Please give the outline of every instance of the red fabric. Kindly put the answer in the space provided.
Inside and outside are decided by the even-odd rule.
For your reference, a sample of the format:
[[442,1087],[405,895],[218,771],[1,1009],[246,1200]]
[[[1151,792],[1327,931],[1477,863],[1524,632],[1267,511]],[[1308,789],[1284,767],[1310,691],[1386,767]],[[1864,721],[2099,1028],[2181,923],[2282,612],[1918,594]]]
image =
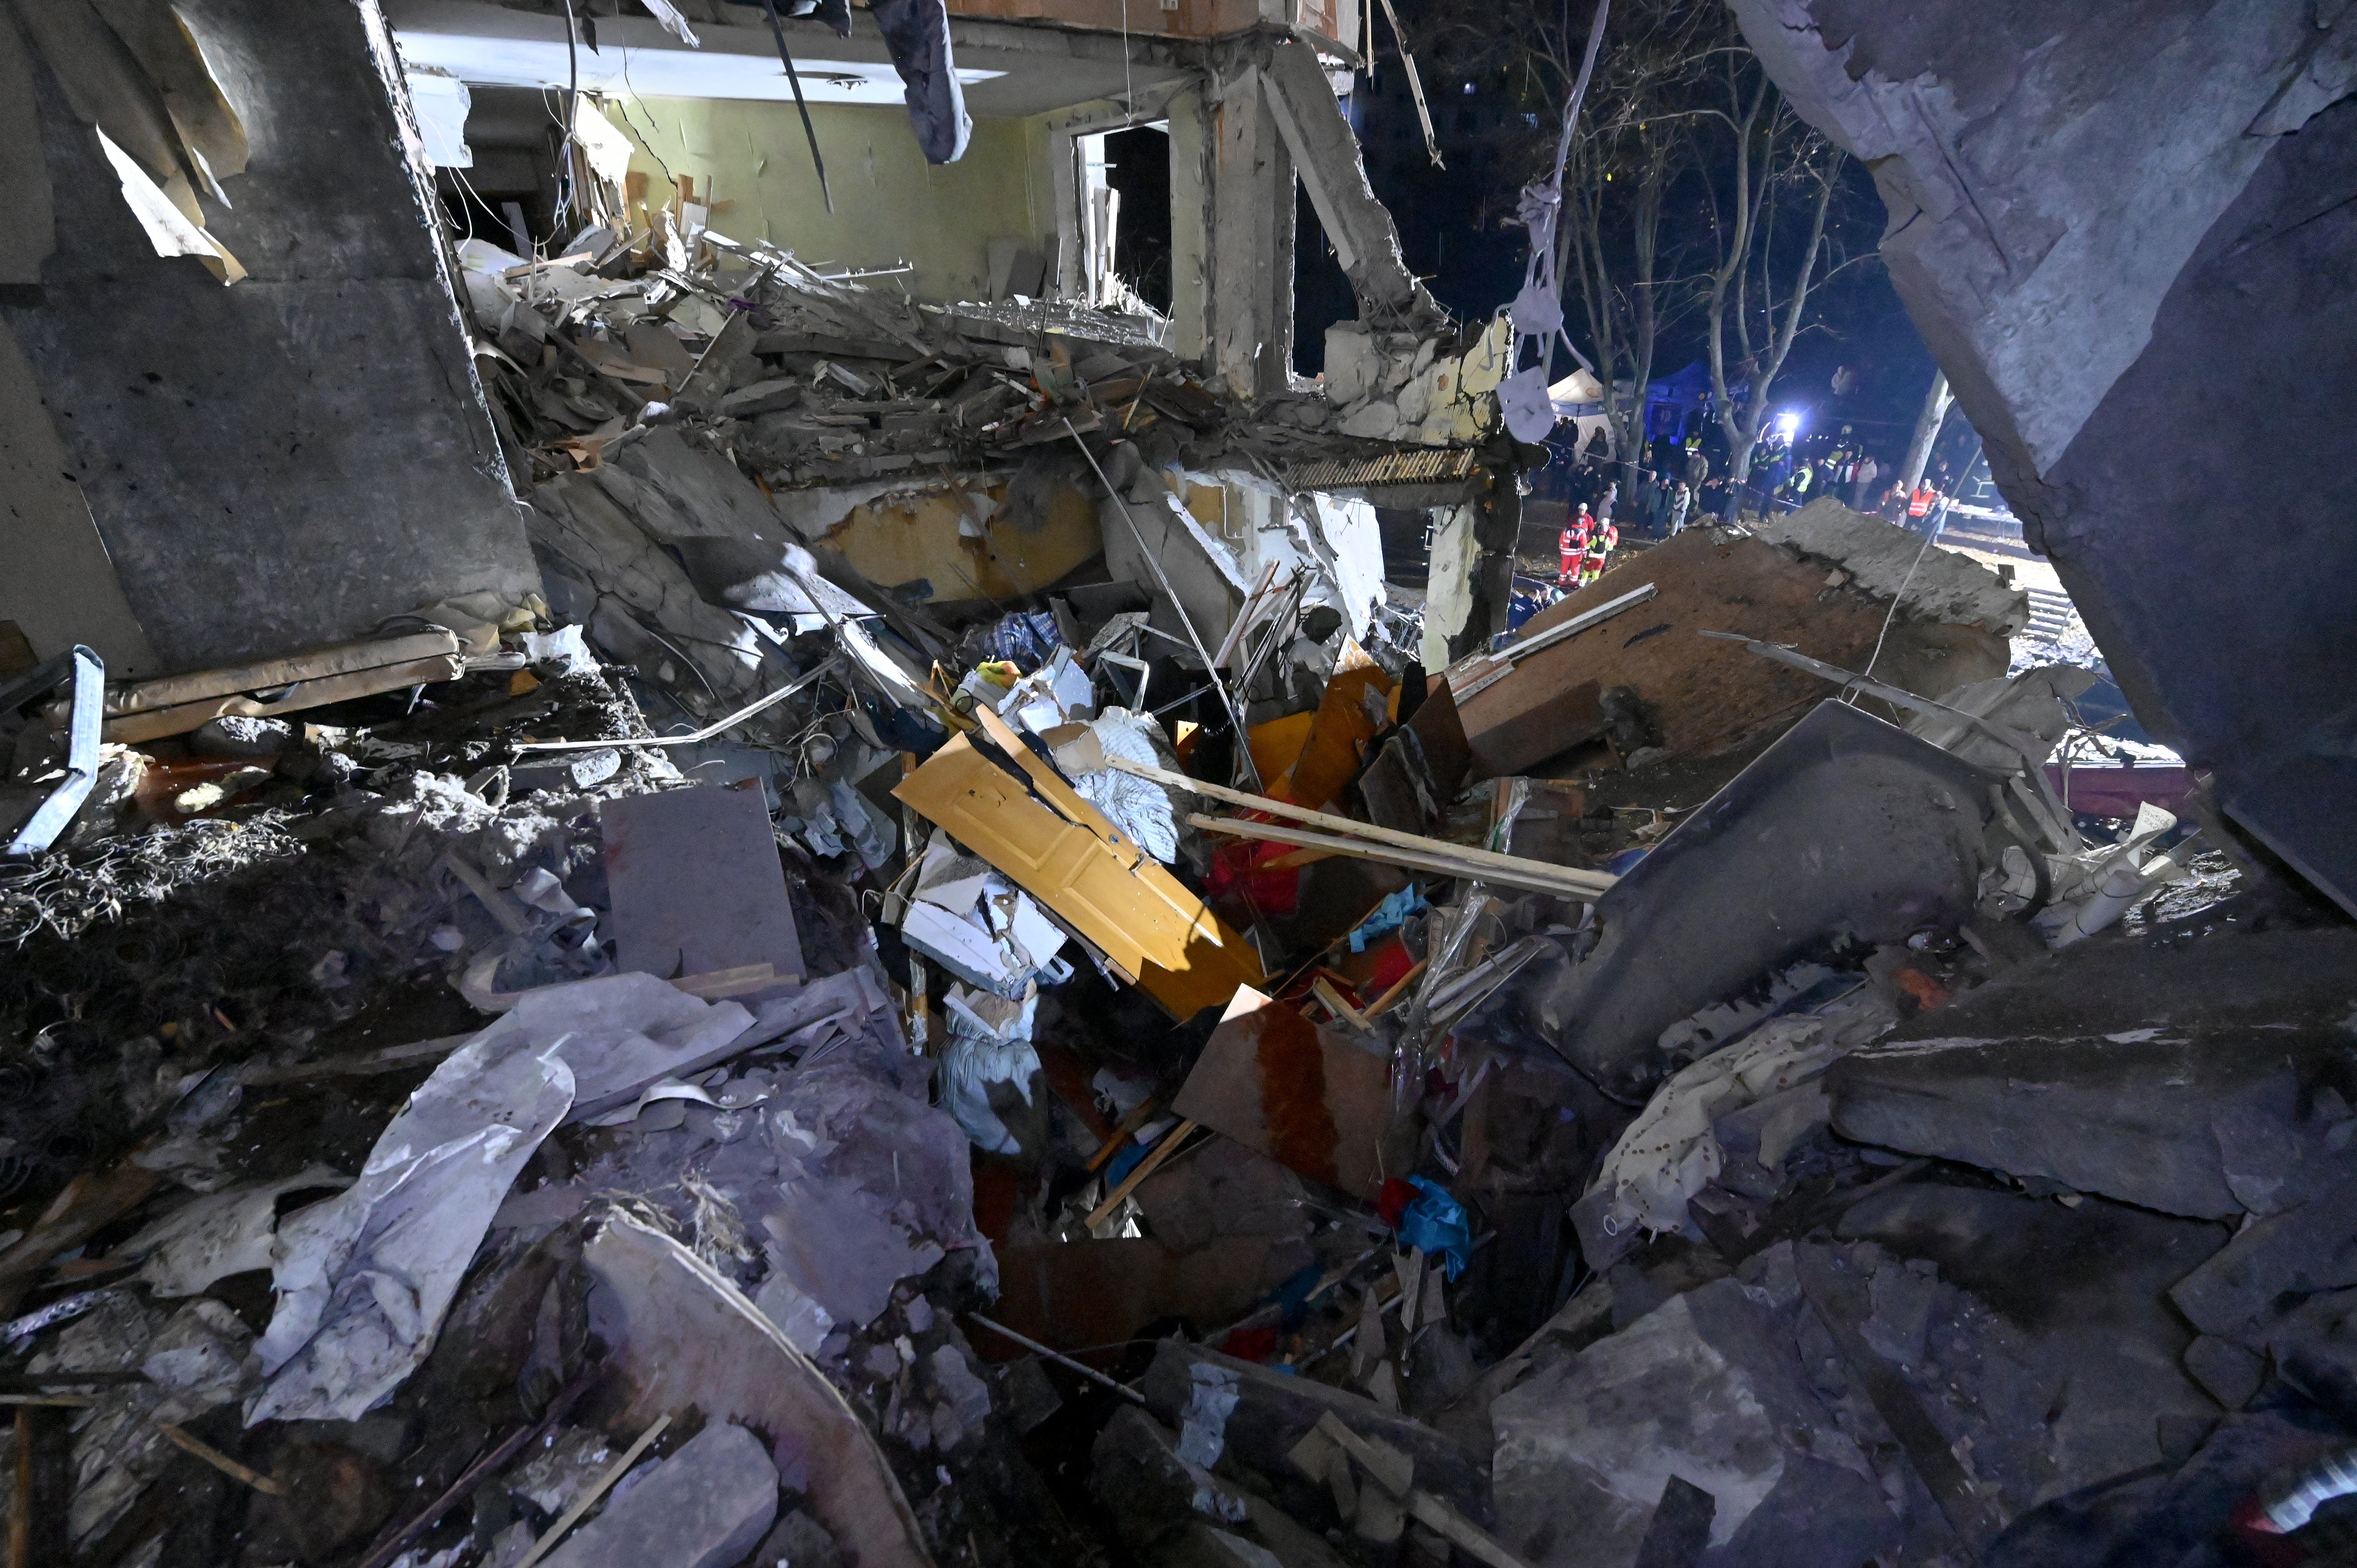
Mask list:
[[1221,1353],[1254,1363],[1265,1363],[1276,1349],[1280,1337],[1275,1327],[1239,1328],[1228,1334],[1218,1348]]
[[1297,914],[1304,867],[1263,869],[1263,863],[1295,853],[1294,846],[1242,840],[1227,843],[1214,851],[1205,889],[1212,901],[1242,900],[1262,914],[1282,918]]
[[1389,992],[1414,967],[1415,960],[1404,941],[1395,933],[1374,949],[1375,966],[1365,988],[1374,997],[1379,998]]
[[1381,1187],[1376,1202],[1377,1216],[1384,1225],[1395,1229],[1405,1209],[1418,1196],[1417,1189],[1401,1177],[1387,1177]]

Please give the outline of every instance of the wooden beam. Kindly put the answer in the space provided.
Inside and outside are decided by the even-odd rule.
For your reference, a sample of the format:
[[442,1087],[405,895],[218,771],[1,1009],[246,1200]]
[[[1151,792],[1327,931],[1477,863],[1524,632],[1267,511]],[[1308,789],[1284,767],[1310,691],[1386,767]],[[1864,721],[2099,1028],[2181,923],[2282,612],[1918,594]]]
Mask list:
[[[1307,823],[1346,840],[1363,841],[1485,869],[1451,872],[1520,886],[1509,877],[1543,875],[1550,880],[1543,891],[1567,891],[1589,899],[1609,889],[1619,879],[1609,874],[1555,865],[1416,835],[1195,779],[1188,776],[1108,756],[1109,768],[1209,799]],[[1410,863],[1344,848],[1324,834],[1284,836],[1221,827],[1218,831],[1232,831],[1250,836],[1404,865]],[[1200,827],[1230,821],[1198,816],[1190,819]]]
[[1125,1198],[1175,1153],[1185,1140],[1197,1130],[1199,1123],[1188,1119],[1172,1130],[1085,1219],[1084,1227],[1091,1230],[1109,1218]]
[[[1591,874],[1492,854],[1480,863],[1469,858],[1476,853],[1429,840],[1452,854],[1397,848],[1386,843],[1341,837],[1258,822],[1192,813],[1187,822],[1203,831],[1321,850],[1448,877],[1465,877],[1495,885],[1590,901],[1599,896]],[[1502,869],[1493,863],[1507,862]]]

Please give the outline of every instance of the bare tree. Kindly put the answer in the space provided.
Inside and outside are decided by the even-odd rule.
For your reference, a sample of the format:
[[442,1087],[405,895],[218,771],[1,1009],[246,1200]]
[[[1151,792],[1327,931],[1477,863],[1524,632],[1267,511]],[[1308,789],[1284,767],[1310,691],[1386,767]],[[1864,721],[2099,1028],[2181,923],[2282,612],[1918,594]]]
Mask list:
[[[1555,259],[1568,329],[1590,351],[1628,484],[1641,448],[1644,399],[1661,332],[1695,302],[1680,278],[1663,275],[1677,247],[1664,242],[1664,215],[1695,150],[1687,125],[1716,54],[1742,45],[1720,0],[1614,0],[1602,51],[1569,146]],[[1514,83],[1535,127],[1510,164],[1527,180],[1546,178],[1563,105],[1578,73],[1593,6],[1497,6],[1485,0],[1424,0],[1417,9],[1438,58],[1457,72],[1497,72]]]
[[1630,37],[1617,39],[1591,91],[1592,117],[1574,141],[1566,168],[1564,214],[1557,235],[1558,275],[1577,295],[1620,460],[1623,494],[1631,491],[1642,449],[1643,413],[1661,328],[1682,302],[1679,291],[1664,287],[1663,231],[1665,196],[1688,160],[1692,146],[1674,101],[1693,73],[1696,8],[1657,2],[1623,10]]
[[[1703,309],[1715,415],[1730,449],[1726,518],[1736,518],[1754,451],[1768,425],[1772,386],[1807,318],[1811,295],[1841,263],[1829,258],[1828,217],[1846,171],[1846,155],[1797,121],[1754,59],[1728,55],[1724,70],[1724,108],[1697,122],[1732,139],[1730,156],[1710,166],[1717,260],[1706,276]],[[1806,224],[1803,239],[1779,243],[1778,220],[1788,213]],[[1739,403],[1730,392],[1730,384],[1745,392]]]
[[[1842,241],[1853,217],[1846,157],[1792,114],[1738,32],[1723,0],[1614,0],[1602,52],[1569,147],[1555,256],[1569,335],[1591,352],[1629,489],[1642,454],[1644,409],[1659,342],[1698,317],[1711,375],[1713,418],[1730,446],[1729,478],[1739,487],[1771,418],[1770,397],[1796,338],[1816,322],[1811,306],[1835,272],[1873,253],[1869,245],[1851,255]],[[1497,6],[1492,0],[1409,0],[1417,35],[1443,75],[1488,80],[1517,96],[1533,129],[1507,150],[1499,170],[1522,181],[1547,177],[1563,105],[1577,76],[1593,9],[1584,5]]]

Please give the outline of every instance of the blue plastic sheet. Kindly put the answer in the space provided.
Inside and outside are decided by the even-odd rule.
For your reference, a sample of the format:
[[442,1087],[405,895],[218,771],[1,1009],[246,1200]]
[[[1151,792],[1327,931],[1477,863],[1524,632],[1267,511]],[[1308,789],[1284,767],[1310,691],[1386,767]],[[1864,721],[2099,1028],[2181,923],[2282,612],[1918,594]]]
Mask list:
[[1368,918],[1349,933],[1348,941],[1351,952],[1363,952],[1370,942],[1402,926],[1410,916],[1426,908],[1426,903],[1419,886],[1413,885],[1388,895]]
[[1402,1241],[1423,1250],[1427,1258],[1445,1258],[1447,1279],[1456,1281],[1469,1262],[1471,1237],[1465,1208],[1438,1185],[1423,1176],[1409,1176],[1408,1180],[1419,1192],[1403,1212],[1396,1229]]

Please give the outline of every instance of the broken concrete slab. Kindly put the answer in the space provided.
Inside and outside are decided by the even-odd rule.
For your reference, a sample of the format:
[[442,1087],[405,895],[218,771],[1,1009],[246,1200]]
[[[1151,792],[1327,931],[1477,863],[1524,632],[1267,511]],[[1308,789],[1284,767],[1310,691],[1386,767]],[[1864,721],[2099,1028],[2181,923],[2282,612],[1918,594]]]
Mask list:
[[[1823,683],[1695,635],[1708,629],[1800,646],[1810,656],[1856,670],[1869,660],[1892,606],[1820,558],[1803,559],[1760,538],[1697,528],[1664,542],[1534,617],[1516,634],[1517,643],[1535,643],[1553,628],[1646,585],[1659,591],[1643,604],[1501,667],[1491,660],[1462,661],[1448,676],[1469,746],[1485,771],[1513,775],[1614,731],[1616,714],[1607,710],[1605,693],[1624,687],[1631,693],[1640,730],[1614,737],[1623,756],[1650,745],[1684,758],[1727,754],[1775,735],[1824,694]],[[1902,609],[1875,665],[1880,678],[1927,697],[2005,672],[2006,638],[1977,623],[1946,623]]]
[[[2171,1285],[2212,1259],[2226,1240],[2222,1228],[2088,1197],[2073,1207],[2016,1194],[1918,1180],[1872,1194],[1845,1212],[1835,1228],[1842,1240],[1873,1240],[1893,1257],[1936,1272],[1940,1286],[1964,1292],[2010,1326],[2005,1351],[2021,1369],[2013,1409],[2036,1408],[2047,1475],[2030,1495],[2049,1495],[2161,1462],[2161,1419],[2198,1423],[2216,1418],[2209,1392],[2190,1364],[2195,1337],[2168,1298]],[[1877,1317],[1886,1314],[1884,1278],[1905,1273],[1885,1268],[1873,1276]],[[1988,1382],[1975,1396],[1994,1401],[1997,1385]],[[1944,1296],[1932,1316],[1951,1316]],[[1921,1357],[1891,1357],[1903,1365],[1916,1365]]]
[[1826,1076],[1837,1132],[1866,1143],[1956,1160],[2176,1214],[2213,1219],[2274,1214],[2313,1198],[2338,1179],[2344,1147],[2357,1135],[2357,1036],[2342,1022],[2357,1011],[2357,938],[2338,929],[2233,934],[2177,952],[2120,943],[2042,961],[2001,977],[1835,1066]]
[[[1497,1444],[1491,1470],[1502,1541],[1540,1568],[1625,1568],[1636,1560],[1669,1479],[1678,1476],[1713,1496],[1710,1545],[1727,1563],[1862,1561],[1898,1543],[1900,1524],[1866,1458],[1818,1402],[1784,1326],[1736,1280],[1724,1279],[1677,1296],[1625,1330],[1529,1377],[1491,1405]],[[1794,1556],[1804,1540],[1814,1557]],[[1744,1531],[1756,1514],[1763,1528]]]
[[1392,214],[1376,198],[1369,185],[1356,134],[1340,108],[1320,57],[1308,42],[1287,41],[1271,50],[1260,80],[1271,111],[1338,260],[1359,295],[1361,317],[1412,324],[1438,319],[1439,310],[1405,262]]
[[2097,1193],[2173,1214],[2218,1219],[2279,1212],[2314,1195],[2356,1130],[2344,1101],[2337,1116],[2313,1098],[2315,1090],[2357,1062],[2357,1042],[2325,1035],[2269,1040],[2270,1056],[2253,1058],[2246,1036],[2128,1030],[2108,1036],[1990,1040],[1964,1036],[1888,1042],[1856,1054],[1827,1075],[1836,1131],[1859,1142],[1970,1163],[2073,1191]]
[[2298,1297],[2357,1285],[2357,1181],[2341,1185],[2302,1205],[2274,1213],[2244,1227],[2222,1251],[2183,1278],[2169,1294],[2189,1320],[2203,1332],[2263,1345],[2276,1316]]
[[1927,549],[1921,533],[1850,509],[1828,495],[1794,511],[1770,510],[1751,525],[1759,536],[1839,567],[1867,594],[1899,604],[1901,614],[1930,622],[1975,627],[2007,639],[2029,624],[2029,594],[1970,555],[1934,545]]
[[1596,904],[1603,936],[1577,963],[1562,963],[1531,988],[1535,1014],[1551,1044],[1611,1096],[1635,1103],[1693,1053],[1663,1032],[1818,946],[1902,943],[1921,931],[1953,931],[1971,917],[1983,868],[1995,858],[1992,776],[1843,703],[1824,702],[1663,840]]
[[551,1568],[627,1568],[657,1560],[688,1568],[732,1568],[766,1535],[777,1515],[779,1477],[760,1438],[741,1424],[715,1421],[617,1497],[546,1557]]
[[[2324,413],[2345,394],[2302,371],[2309,346],[2341,332],[2356,299],[2332,269],[2349,242],[2350,214],[2334,205],[2357,130],[2346,96],[2351,57],[2294,6],[2233,16],[2190,11],[2156,30],[2150,10],[2126,0],[2089,7],[2032,42],[1987,30],[1986,13],[1967,3],[1933,5],[1867,25],[1826,0],[1745,0],[1737,8],[1748,38],[1797,111],[1874,170],[1894,219],[1882,243],[1892,280],[1955,391],[2032,550],[2050,556],[2147,728],[2217,774],[2225,809],[2348,908],[2357,908],[2357,872],[2339,803],[2352,789],[2345,661],[2314,628],[2341,624],[2331,585],[2348,574],[2352,542],[2325,522],[2327,483],[2310,464],[2267,462],[2257,452],[2330,452],[2337,437]],[[2217,537],[2171,499],[2222,479],[2266,520],[2259,542]],[[1923,100],[1908,85],[1929,81],[1950,91]]]
[[638,1431],[658,1415],[694,1404],[713,1423],[730,1422],[770,1434],[780,1481],[808,1494],[813,1513],[865,1568],[932,1568],[921,1531],[874,1437],[835,1387],[734,1286],[675,1241],[623,1216],[607,1219],[583,1248],[583,1260],[598,1286],[588,1299],[592,1326],[610,1347],[629,1400],[617,1420]]
[[[220,242],[253,270],[230,287],[188,256],[161,256],[130,210],[90,119],[46,71],[28,79],[15,154],[40,191],[38,222],[58,239],[28,295],[11,299],[8,326],[32,388],[8,375],[10,411],[47,408],[54,429],[27,428],[12,417],[0,439],[0,472],[60,446],[73,488],[59,496],[52,525],[95,522],[105,554],[68,575],[116,649],[137,650],[139,630],[161,670],[185,670],[285,654],[371,634],[385,620],[451,596],[488,591],[515,603],[540,587],[490,412],[478,387],[437,231],[438,201],[423,170],[402,151],[406,118],[385,84],[399,73],[387,36],[357,11],[294,15],[242,0],[208,14],[205,49],[175,87],[176,118],[196,107],[195,81],[226,114],[213,74],[227,77],[248,155],[223,167],[235,207],[218,207]],[[153,82],[91,11],[84,55],[123,97],[105,115],[121,143],[145,152],[178,140]],[[272,235],[312,233],[299,263]],[[94,579],[110,560],[120,591]],[[187,33],[170,42],[197,54]]]
[[1321,1538],[1248,1487],[1214,1476],[1206,1466],[1186,1457],[1185,1438],[1134,1407],[1118,1408],[1092,1448],[1092,1489],[1112,1516],[1123,1540],[1142,1562],[1175,1568],[1281,1564],[1283,1568],[1341,1568],[1346,1561]]
[[1359,1394],[1168,1338],[1157,1345],[1154,1361],[1139,1385],[1150,1409],[1166,1423],[1182,1424],[1191,1405],[1196,1369],[1216,1369],[1234,1374],[1237,1402],[1221,1427],[1222,1442],[1238,1462],[1268,1475],[1287,1474],[1288,1455],[1324,1416],[1332,1415],[1359,1435],[1384,1443],[1413,1459],[1416,1486],[1438,1495],[1476,1523],[1489,1520],[1487,1489],[1481,1461],[1431,1428]]

